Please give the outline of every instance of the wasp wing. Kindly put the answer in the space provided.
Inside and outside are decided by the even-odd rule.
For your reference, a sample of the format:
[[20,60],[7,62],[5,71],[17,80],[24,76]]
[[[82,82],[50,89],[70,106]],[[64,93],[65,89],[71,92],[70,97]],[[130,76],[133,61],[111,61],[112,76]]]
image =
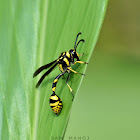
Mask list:
[[47,75],[54,69],[57,64],[58,63],[55,64],[45,73],[44,74],[40,79],[37,84],[36,87],[37,89]]
[[45,69],[49,68],[52,64],[53,64],[58,60],[54,60],[54,61],[50,63],[40,67],[40,68],[37,69],[33,75],[33,78],[39,74],[39,73]]

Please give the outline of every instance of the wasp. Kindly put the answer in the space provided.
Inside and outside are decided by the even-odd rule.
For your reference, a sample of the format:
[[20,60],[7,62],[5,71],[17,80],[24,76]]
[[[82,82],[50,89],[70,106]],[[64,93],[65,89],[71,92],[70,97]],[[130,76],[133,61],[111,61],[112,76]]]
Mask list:
[[[78,33],[75,42],[74,49],[70,49],[69,51],[63,52],[60,54],[59,58],[48,64],[44,65],[37,69],[33,75],[33,77],[37,76],[39,73],[46,69],[51,68],[46,72],[45,72],[43,76],[40,79],[36,85],[36,87],[37,89],[47,75],[58,65],[61,72],[54,80],[52,86],[52,90],[53,92],[51,96],[50,97],[50,106],[55,114],[59,115],[62,109],[62,100],[57,96],[55,92],[56,88],[56,85],[58,81],[61,76],[64,76],[65,73],[68,73],[68,76],[66,80],[66,83],[72,94],[73,98],[74,98],[73,90],[72,89],[68,83],[68,81],[70,77],[71,72],[76,73],[74,74],[79,74],[84,75],[84,74],[77,72],[71,68],[71,65],[75,65],[76,63],[85,64],[89,64],[86,62],[80,61],[79,57],[83,55],[84,54],[83,52],[80,56],[76,51],[77,47],[81,41],[82,42],[84,43],[86,41],[83,39],[79,40],[77,44],[77,41],[78,37],[81,33],[82,32]],[[76,61],[73,60],[77,59],[76,60]]]

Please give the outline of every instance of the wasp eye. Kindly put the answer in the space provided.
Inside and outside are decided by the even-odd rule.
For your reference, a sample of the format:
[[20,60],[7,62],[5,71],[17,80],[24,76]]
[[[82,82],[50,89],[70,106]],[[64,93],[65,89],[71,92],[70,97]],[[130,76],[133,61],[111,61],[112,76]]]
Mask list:
[[73,55],[74,55],[74,50],[72,48],[69,52]]

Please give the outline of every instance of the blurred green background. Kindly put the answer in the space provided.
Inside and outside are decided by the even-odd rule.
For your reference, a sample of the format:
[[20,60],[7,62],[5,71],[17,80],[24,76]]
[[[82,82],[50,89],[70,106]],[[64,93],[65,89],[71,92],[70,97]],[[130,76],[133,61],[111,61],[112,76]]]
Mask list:
[[95,140],[140,140],[140,7],[140,1],[138,0],[131,1],[125,0],[120,1],[110,0],[108,6],[104,23],[96,46],[88,66],[85,77],[83,81],[78,94],[72,108],[71,115],[65,136],[65,140],[88,140],[86,139]]

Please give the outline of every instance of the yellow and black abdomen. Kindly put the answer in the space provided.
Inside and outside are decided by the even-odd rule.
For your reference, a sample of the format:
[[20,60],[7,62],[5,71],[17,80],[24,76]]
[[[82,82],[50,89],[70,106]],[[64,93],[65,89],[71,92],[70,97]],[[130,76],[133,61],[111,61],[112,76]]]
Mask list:
[[57,95],[53,93],[50,97],[50,106],[55,114],[59,115],[62,109],[62,101]]
[[64,73],[62,73],[58,75],[54,80],[52,87],[53,94],[50,96],[50,106],[55,114],[58,114],[56,115],[60,114],[60,113],[62,109],[62,100],[55,94],[56,86],[57,83],[59,79]]

